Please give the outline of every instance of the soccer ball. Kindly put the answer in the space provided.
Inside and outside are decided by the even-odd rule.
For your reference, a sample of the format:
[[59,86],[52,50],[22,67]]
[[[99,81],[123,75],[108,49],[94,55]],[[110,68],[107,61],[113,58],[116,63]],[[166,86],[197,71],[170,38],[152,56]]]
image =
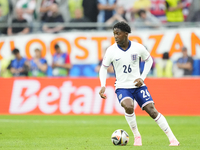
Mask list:
[[129,141],[129,136],[127,132],[121,129],[117,129],[119,130],[114,131],[111,137],[112,144],[113,143],[116,147],[116,145],[125,146]]

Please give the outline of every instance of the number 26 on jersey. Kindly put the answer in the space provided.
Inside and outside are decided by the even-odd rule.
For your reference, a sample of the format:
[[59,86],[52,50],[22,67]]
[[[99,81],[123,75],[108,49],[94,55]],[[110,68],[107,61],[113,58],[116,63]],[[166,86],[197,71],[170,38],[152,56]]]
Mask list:
[[124,73],[131,73],[132,71],[131,66],[130,68],[130,63],[127,67],[127,65],[123,65],[124,71]]

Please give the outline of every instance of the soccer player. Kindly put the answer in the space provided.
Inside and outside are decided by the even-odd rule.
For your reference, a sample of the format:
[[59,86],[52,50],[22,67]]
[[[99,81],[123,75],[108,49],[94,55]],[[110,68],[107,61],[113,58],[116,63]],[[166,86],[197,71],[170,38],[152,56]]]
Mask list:
[[[146,50],[144,46],[138,43],[128,40],[128,34],[131,33],[131,28],[127,23],[123,22],[119,22],[114,25],[113,30],[114,36],[116,43],[109,47],[107,50],[102,63],[99,74],[101,85],[101,89],[99,93],[102,98],[106,100],[106,95],[104,95],[106,88],[106,81],[107,69],[111,63],[113,65],[116,75],[116,80],[115,84],[117,97],[121,105],[125,110],[125,117],[134,135],[135,140],[134,141],[134,146],[142,146],[142,139],[137,127],[136,118],[134,112],[134,99],[136,100],[140,107],[148,113],[156,122],[168,137],[170,142],[170,146],[178,146],[179,144],[178,140],[177,140],[169,126],[164,116],[155,109],[153,100],[144,82],[147,75],[151,68],[153,61],[150,53]],[[141,75],[139,70],[139,56],[145,61],[145,66],[143,71]]]

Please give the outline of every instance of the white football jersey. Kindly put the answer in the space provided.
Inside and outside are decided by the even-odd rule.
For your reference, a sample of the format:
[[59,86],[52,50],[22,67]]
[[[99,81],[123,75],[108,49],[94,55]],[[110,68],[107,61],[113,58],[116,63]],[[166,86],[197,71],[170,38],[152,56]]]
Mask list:
[[141,78],[140,72],[139,59],[141,56],[142,60],[146,60],[150,57],[150,53],[148,52],[144,46],[136,42],[130,41],[129,40],[129,45],[127,49],[125,50],[124,50],[118,45],[116,43],[109,47],[107,50],[103,60],[102,64],[107,67],[111,64],[112,64],[115,72],[116,78],[115,87],[118,88],[137,88],[135,85],[134,81],[139,78]]

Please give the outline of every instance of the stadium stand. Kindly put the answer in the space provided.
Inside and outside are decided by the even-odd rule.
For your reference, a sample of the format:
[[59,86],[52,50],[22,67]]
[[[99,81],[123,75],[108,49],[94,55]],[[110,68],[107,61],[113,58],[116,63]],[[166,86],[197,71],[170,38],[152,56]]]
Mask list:
[[[70,0],[18,0],[9,0],[7,1],[0,1],[0,35],[3,37],[25,34],[29,35],[37,33],[64,33],[80,31],[104,32],[111,29],[113,24],[119,21],[126,21],[131,25],[133,29],[140,30],[147,28],[166,29],[178,27],[186,28],[191,27],[199,27],[199,16],[200,4],[198,0],[176,0],[171,3],[171,0],[130,0],[127,4],[122,0],[109,0],[109,2],[102,0],[95,0],[91,4],[89,0],[80,0],[76,1]],[[99,63],[83,64],[77,64],[72,62],[72,67],[68,76],[78,77],[76,76],[93,77],[97,77],[99,73],[95,72],[95,68]],[[200,62],[199,57],[195,57],[193,67],[192,76],[200,76]],[[10,58],[0,60],[3,69],[1,69],[1,77],[10,76],[8,72],[4,75],[5,69],[10,59]],[[52,62],[48,62],[51,58],[47,59],[48,66],[46,74],[48,77],[53,75],[51,66]],[[157,76],[154,70],[150,72],[151,76]],[[173,18],[173,16],[177,16],[177,13],[180,17]],[[16,47],[12,44],[11,50]],[[146,13],[146,18],[141,16]],[[141,62],[141,68],[143,65]]]

